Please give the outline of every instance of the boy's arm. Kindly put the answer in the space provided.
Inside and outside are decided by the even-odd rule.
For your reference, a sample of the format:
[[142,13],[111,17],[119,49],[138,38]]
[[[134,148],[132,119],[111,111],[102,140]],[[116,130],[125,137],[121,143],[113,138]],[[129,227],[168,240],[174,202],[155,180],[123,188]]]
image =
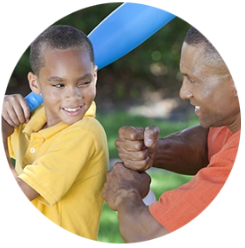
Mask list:
[[5,120],[6,119],[2,118],[2,136],[4,148],[7,159],[9,164],[12,164],[9,154],[8,147],[8,136],[9,136],[14,132],[14,128],[9,125]]
[[39,194],[32,188],[22,180],[19,178],[17,172],[16,172],[11,160],[8,149],[8,145],[7,138],[8,138],[7,134],[12,134],[14,130],[14,128],[11,129],[11,127],[3,118],[2,121],[2,133],[4,148],[5,152],[8,162],[10,169],[16,181],[22,190],[23,192],[30,201],[34,200],[35,198],[39,196]]
[[4,138],[3,136],[3,140],[5,152],[8,162],[10,169],[19,186],[22,190],[23,192],[30,201],[34,200],[35,198],[39,196],[38,192],[37,192],[26,183],[22,180],[19,178],[17,172],[16,172],[9,155],[7,143],[7,138]]
[[[22,180],[19,178],[17,173],[15,170],[10,157],[8,147],[8,138],[14,131],[14,127],[18,124],[23,123],[23,121],[28,119],[30,115],[30,110],[29,112],[25,103],[20,95],[19,94],[16,98],[15,94],[14,96],[5,96],[3,108],[2,119],[2,136],[5,153],[8,161],[9,166],[13,175],[16,180],[16,181],[24,193],[30,201],[34,199],[40,195],[32,188]],[[14,109],[20,109],[20,107],[23,114],[24,115],[19,115],[18,120],[14,118],[16,118],[16,110]],[[25,118],[22,116],[26,115],[26,117]],[[20,101],[19,103],[17,102]]]
[[16,180],[16,181],[23,192],[30,201],[31,201],[38,197],[39,195],[40,194],[36,191],[26,183],[22,180],[19,177],[18,179],[18,175],[13,167],[13,165],[11,169],[11,170]]

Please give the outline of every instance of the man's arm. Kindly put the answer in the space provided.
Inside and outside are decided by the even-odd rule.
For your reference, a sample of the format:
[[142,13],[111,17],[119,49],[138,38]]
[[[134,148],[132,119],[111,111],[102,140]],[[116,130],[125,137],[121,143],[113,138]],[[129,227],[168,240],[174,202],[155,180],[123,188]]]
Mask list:
[[118,212],[118,217],[120,232],[125,242],[135,242],[144,241],[156,238],[164,235],[169,232],[157,221],[153,217],[150,213],[148,207],[144,204],[142,200],[148,193],[151,179],[145,172],[141,173],[124,167],[123,163],[116,163],[111,171],[107,172],[107,178],[106,182],[104,186],[103,197],[106,202],[111,209]]
[[154,126],[147,127],[146,129],[142,128],[136,128],[128,126],[120,128],[119,133],[119,137],[115,143],[118,149],[118,155],[123,161],[125,166],[128,168],[140,171],[145,171],[151,167],[155,167],[164,169],[183,174],[193,175],[208,164],[207,141],[208,129],[205,129],[198,125],[170,135],[164,138],[159,139],[159,129]]
[[208,165],[208,158],[207,141],[208,129],[205,129],[198,125],[173,134],[159,140],[158,145],[154,154],[153,167],[156,167],[183,174],[194,175],[201,169]]
[[120,202],[117,206],[118,217],[120,232],[124,241],[128,243],[131,242],[138,242],[145,241],[160,237],[169,233],[158,221],[156,221],[153,217],[149,211],[149,209],[143,202],[141,198],[137,192],[130,192],[120,198]]

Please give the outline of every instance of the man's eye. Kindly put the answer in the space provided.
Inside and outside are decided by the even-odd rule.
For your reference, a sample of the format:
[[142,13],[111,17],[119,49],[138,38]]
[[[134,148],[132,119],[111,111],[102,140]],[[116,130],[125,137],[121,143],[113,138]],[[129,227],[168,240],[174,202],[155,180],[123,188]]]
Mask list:
[[51,85],[56,88],[61,88],[65,86],[62,84],[53,84],[55,85]]
[[189,78],[188,79],[190,83],[195,83],[195,81]]

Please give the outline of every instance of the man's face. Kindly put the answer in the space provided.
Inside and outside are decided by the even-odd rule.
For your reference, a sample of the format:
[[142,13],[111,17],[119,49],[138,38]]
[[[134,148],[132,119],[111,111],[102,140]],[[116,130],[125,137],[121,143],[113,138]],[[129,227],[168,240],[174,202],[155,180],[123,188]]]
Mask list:
[[43,97],[47,120],[47,126],[50,127],[62,121],[67,124],[70,125],[82,119],[89,108],[96,95],[97,67],[94,66],[90,59],[88,51],[84,49],[76,50],[70,49],[68,50],[52,50],[54,51],[47,50],[44,55],[45,59],[45,66],[40,70],[38,79],[37,80],[37,84]]
[[195,106],[195,113],[198,117],[201,125],[205,128],[213,127],[226,126],[232,131],[237,131],[240,123],[240,108],[237,93],[232,79],[229,73],[224,76],[224,71],[218,66],[213,63],[205,63],[204,54],[204,50],[201,45],[197,47],[188,45],[189,44],[184,43],[182,49],[180,64],[180,70],[183,75],[183,82],[180,91],[180,98],[190,100],[191,105]]

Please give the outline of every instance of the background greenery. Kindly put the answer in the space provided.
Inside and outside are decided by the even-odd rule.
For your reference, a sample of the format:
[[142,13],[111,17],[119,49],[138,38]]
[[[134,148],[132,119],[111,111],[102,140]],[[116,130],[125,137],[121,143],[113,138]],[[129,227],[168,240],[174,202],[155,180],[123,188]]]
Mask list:
[[[159,127],[160,131],[160,136],[162,137],[186,128],[190,126],[195,125],[198,123],[197,117],[192,113],[189,113],[186,117],[185,121],[181,121],[157,120],[153,118],[131,115],[125,111],[114,111],[116,112],[109,113],[105,115],[99,114],[97,116],[98,120],[101,122],[105,129],[108,137],[109,151],[111,158],[117,158],[117,151],[114,145],[114,141],[116,140],[119,127],[121,127],[122,123],[126,125],[139,126],[147,126],[153,124]],[[171,172],[159,169],[152,168],[147,172],[151,177],[152,181],[151,183],[151,187],[157,199],[159,198],[161,194],[169,190],[176,188],[181,185],[188,182],[192,177]],[[99,234],[98,241],[110,243],[123,243],[123,240],[120,234],[119,229],[116,212],[111,210],[105,202],[104,204],[100,224]]]
[[[182,79],[178,69],[179,65],[180,52],[183,39],[190,25],[181,19],[176,17],[142,44],[120,59],[109,65],[103,68],[99,71],[97,89],[98,89],[96,100],[100,109],[98,110],[107,112],[113,109],[124,109],[130,106],[145,103],[146,99],[142,96],[149,92],[159,91],[163,97],[174,97],[178,96],[178,92]],[[108,3],[90,7],[77,11],[66,16],[59,20],[53,24],[62,24],[71,25],[79,29],[88,34],[105,18],[122,3]],[[30,71],[29,56],[29,44],[27,44],[27,48],[14,69],[7,88],[7,94],[19,92],[26,96],[30,91],[26,75]]]
[[[118,136],[118,129],[122,126],[126,125],[139,126],[157,125],[160,129],[162,137],[190,126],[197,124],[197,119],[193,115],[193,110],[190,110],[189,104],[179,99],[178,93],[182,79],[179,69],[180,52],[184,37],[190,25],[177,17],[169,23],[138,47],[122,58],[100,70],[98,74],[97,93],[96,99],[97,109],[97,117],[104,127],[107,134],[110,154],[111,159],[117,158],[117,152],[115,148],[114,143]],[[57,21],[55,24],[62,24],[71,25],[79,29],[88,34],[106,17],[122,3],[108,3],[94,6],[74,12]],[[24,96],[30,92],[27,80],[27,74],[30,70],[29,57],[29,44],[27,44],[27,48],[16,65],[10,78],[8,86],[6,90],[6,94],[20,93]],[[152,178],[152,182],[151,186],[157,198],[165,191],[175,188],[184,183],[190,180],[190,177],[155,169],[148,171]],[[108,208],[107,204],[104,204],[99,232],[99,241],[113,243],[119,243],[123,242],[118,229],[117,214]],[[132,111],[134,107],[141,107],[138,111]],[[148,107],[148,112],[146,109],[142,107]],[[161,101],[164,99],[169,101]]]

